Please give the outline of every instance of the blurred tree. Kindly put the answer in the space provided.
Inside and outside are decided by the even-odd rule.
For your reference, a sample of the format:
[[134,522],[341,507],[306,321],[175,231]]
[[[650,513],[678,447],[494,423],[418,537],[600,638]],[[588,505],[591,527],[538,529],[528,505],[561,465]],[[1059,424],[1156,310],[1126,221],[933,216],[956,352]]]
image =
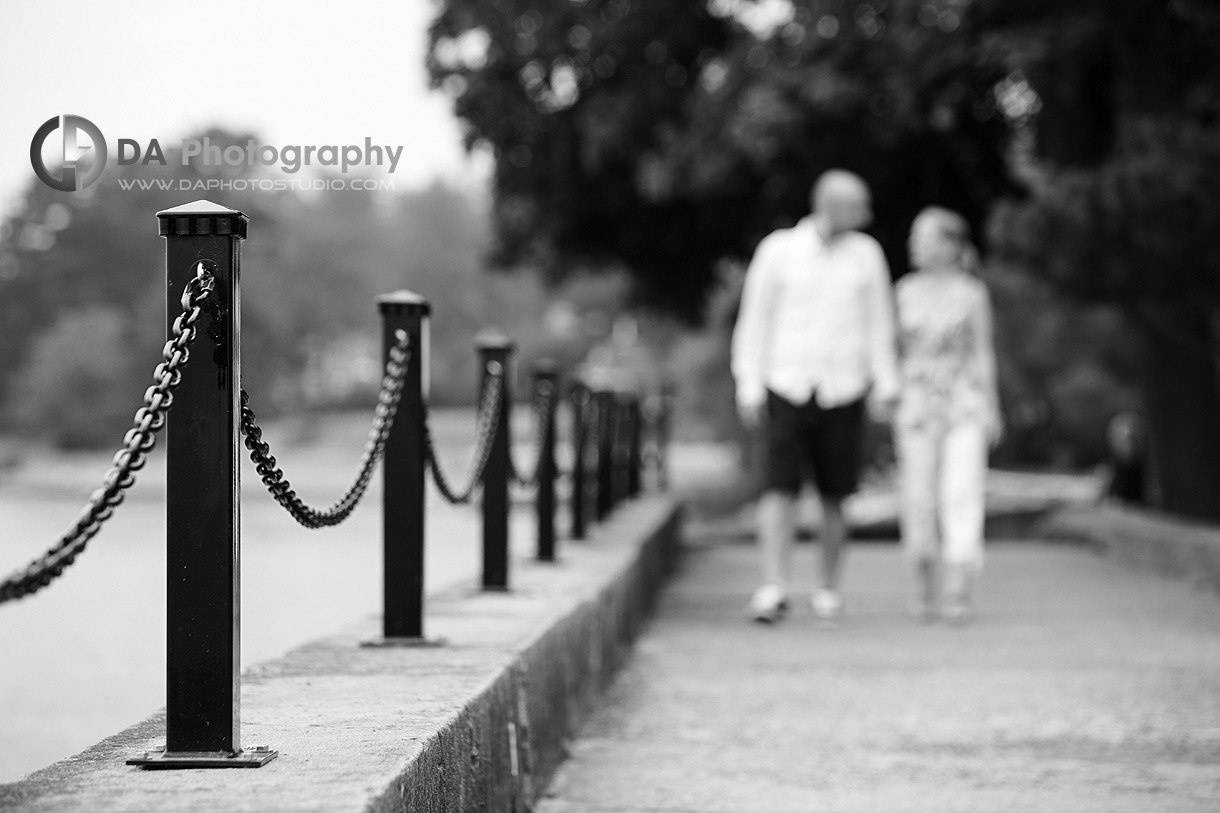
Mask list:
[[[978,228],[999,201],[1008,200],[984,236],[1001,243],[1004,257],[1086,301],[1118,305],[1145,337],[1147,398],[1155,469],[1168,509],[1220,517],[1220,405],[1215,367],[1218,249],[1214,239],[1220,76],[1220,11],[1211,0],[492,0],[445,0],[431,32],[430,67],[434,82],[452,95],[470,145],[488,144],[496,156],[496,249],[500,263],[537,262],[559,277],[583,263],[625,266],[635,276],[637,298],[695,321],[702,317],[720,259],[747,257],[763,234],[804,214],[810,184],[819,172],[837,164],[860,172],[874,187],[877,235],[899,275],[905,268],[905,233],[918,208],[936,202],[962,211]],[[1094,356],[1057,369],[1040,397],[1056,401],[1081,429],[1082,404],[1123,401],[1121,376]]]
[[933,200],[962,210],[978,224],[995,197],[1013,190],[1003,157],[1010,129],[997,103],[996,86],[1007,75],[999,62],[982,49],[965,0],[912,0],[753,2],[709,0],[446,0],[431,32],[430,67],[434,82],[454,96],[456,113],[468,124],[467,142],[489,145],[496,156],[496,257],[502,264],[537,262],[557,278],[586,263],[625,267],[635,276],[637,300],[698,321],[721,258],[747,257],[763,234],[806,213],[810,186],[820,172],[835,165],[855,169],[873,183],[879,235],[895,267],[904,268],[906,229],[917,208]]
[[[181,166],[176,155],[167,154],[168,166],[110,166],[100,182],[80,192],[60,192],[32,179],[21,206],[0,229],[0,336],[4,336],[4,352],[0,354],[0,428],[30,416],[34,404],[49,404],[76,387],[60,387],[54,376],[36,375],[30,369],[36,354],[44,363],[57,353],[69,353],[68,343],[47,338],[43,334],[80,321],[67,316],[75,312],[105,312],[124,323],[122,350],[126,362],[107,367],[109,385],[128,402],[121,409],[107,398],[92,404],[97,411],[88,441],[76,429],[63,436],[47,423],[39,423],[40,434],[63,443],[113,443],[118,440],[105,430],[129,421],[151,377],[165,334],[164,267],[163,240],[158,236],[155,212],[204,196],[199,192],[121,187],[119,181],[187,181],[191,182],[214,177],[193,166]],[[220,202],[244,210],[265,229],[275,223],[279,200],[270,193],[225,194]],[[250,135],[213,130],[203,133],[219,144],[245,143]],[[99,337],[97,347],[84,349],[85,354],[116,350],[106,337]],[[63,370],[74,369],[66,359],[55,363]],[[31,386],[45,388],[39,392],[20,391]],[[86,319],[80,324],[99,325],[98,319]],[[219,171],[236,172],[226,166]]]
[[1120,308],[1144,346],[1143,380],[1150,432],[1152,467],[1165,509],[1220,519],[1220,381],[1217,374],[1217,317],[1220,312],[1220,245],[1214,236],[1220,213],[1214,190],[1220,186],[1220,9],[1200,0],[1044,0],[1026,3],[987,0],[980,16],[995,33],[992,44],[1028,78],[1036,103],[1029,120],[1034,129],[1033,154],[1026,157],[1023,175],[1031,195],[1024,201],[999,208],[990,229],[1002,253],[1082,301],[1112,303]]
[[[132,389],[124,391],[117,388],[114,382],[132,380],[137,374],[135,360],[126,350],[133,331],[131,323],[113,308],[89,306],[66,311],[47,329],[39,334],[24,364],[15,375],[11,417],[17,427],[29,436],[47,437],[63,448],[93,447],[102,435],[114,443],[121,437],[140,401]],[[150,368],[142,372],[147,384],[152,385]]]
[[735,407],[734,386],[729,364],[731,332],[735,323],[746,269],[740,264],[725,262],[718,272],[719,280],[709,299],[705,320],[708,326],[705,330],[687,331],[673,347],[669,362],[676,387],[676,406],[687,424],[682,430],[699,441],[716,439],[736,445],[743,469],[756,469],[754,434],[741,423]]
[[[205,196],[247,213],[252,221],[250,238],[243,244],[243,374],[261,416],[301,406],[303,370],[311,347],[324,347],[363,332],[375,348],[378,316],[372,299],[379,293],[409,284],[411,258],[422,256],[461,298],[480,290],[477,245],[486,215],[462,196],[440,188],[408,195],[381,207],[370,193],[335,191],[308,195],[286,190],[180,191],[181,182],[249,176],[247,168],[182,166],[176,155],[167,154],[168,166],[110,166],[99,183],[81,192],[64,194],[32,180],[21,208],[2,225],[0,244],[0,432],[16,430],[67,445],[109,445],[118,441],[148,384],[165,338],[164,241],[158,235],[154,212]],[[96,396],[86,406],[75,399],[82,389],[71,380],[82,368],[77,356],[104,373],[80,378]],[[210,130],[197,135],[218,144],[244,144],[252,135]],[[103,326],[108,332],[77,348],[63,337]],[[121,188],[119,181],[172,181],[170,190]],[[60,403],[91,419],[59,425]],[[463,352],[470,356],[471,327],[461,338]],[[473,391],[473,372],[463,382],[465,392]],[[117,320],[124,326],[120,336],[110,329]],[[106,313],[106,320],[80,315]]]
[[641,284],[656,298],[677,309],[688,295],[699,292],[700,266],[710,263],[717,249],[692,241],[696,210],[680,201],[652,200],[640,180],[646,157],[660,149],[667,134],[682,132],[689,117],[688,105],[704,62],[727,42],[730,26],[707,11],[705,4],[686,0],[571,2],[567,0],[449,0],[433,25],[429,62],[434,81],[453,95],[457,114],[468,123],[467,144],[488,143],[495,154],[495,259],[504,264],[534,264],[556,280],[575,256],[608,265],[621,263],[641,273]]
[[[371,404],[380,375],[376,294],[409,287],[432,299],[435,316],[431,343],[434,404],[470,403],[477,389],[472,338],[483,327],[496,325],[518,340],[522,370],[542,354],[573,362],[599,334],[560,338],[544,319],[549,303],[536,274],[484,277],[483,257],[489,238],[487,205],[482,199],[440,185],[391,197],[334,189],[319,193],[272,190],[181,191],[181,183],[224,177],[250,178],[248,168],[182,166],[171,153],[168,166],[110,166],[101,182],[80,193],[61,193],[33,180],[21,209],[0,227],[0,432],[44,438],[60,445],[112,445],[119,440],[149,382],[165,337],[164,242],[157,234],[155,211],[206,196],[251,216],[250,238],[243,245],[243,376],[260,416],[296,409]],[[212,130],[202,133],[218,144],[244,144],[251,135]],[[170,190],[121,188],[119,181],[172,181]],[[593,301],[618,305],[618,296],[594,296]]]
[[1098,465],[1106,456],[1106,423],[1119,411],[1139,407],[1139,345],[1118,309],[1114,305],[1078,303],[1066,298],[1051,284],[1014,265],[992,262],[984,276],[991,294],[995,316],[995,336],[1002,401],[1006,414],[1005,438],[991,459],[998,465],[1024,467],[1050,464],[1069,469]]

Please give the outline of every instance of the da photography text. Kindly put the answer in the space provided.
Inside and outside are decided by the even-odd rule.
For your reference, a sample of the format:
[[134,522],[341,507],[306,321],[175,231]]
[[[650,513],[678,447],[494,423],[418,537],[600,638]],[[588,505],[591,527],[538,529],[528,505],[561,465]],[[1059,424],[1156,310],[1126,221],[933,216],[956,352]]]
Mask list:
[[[293,174],[310,165],[337,166],[345,173],[352,167],[388,166],[388,172],[395,172],[404,148],[400,145],[395,147],[375,145],[371,137],[364,138],[364,144],[334,145],[288,145],[279,147],[258,143],[251,138],[245,145],[222,146],[212,143],[208,136],[201,139],[182,139],[179,152],[182,166],[278,166],[285,174]],[[144,147],[136,139],[120,138],[117,143],[117,161],[119,165],[147,164],[154,163],[164,166],[169,163],[158,139],[151,139]]]
[[[390,174],[395,173],[405,147],[374,144],[372,137],[365,137],[362,144],[289,145],[277,146],[261,144],[250,138],[245,144],[214,144],[210,137],[181,139],[174,160],[184,167],[278,167],[284,175],[294,175],[309,166],[337,167],[344,175],[354,168],[386,167]],[[42,182],[53,189],[69,192],[81,191],[98,180],[105,170],[109,152],[106,140],[97,125],[82,116],[66,114],[48,119],[36,131],[30,144],[30,160],[35,173]],[[156,137],[145,142],[130,138],[117,139],[116,161],[120,165],[170,165],[165,149]],[[352,181],[339,186],[337,181],[327,188],[373,188]]]

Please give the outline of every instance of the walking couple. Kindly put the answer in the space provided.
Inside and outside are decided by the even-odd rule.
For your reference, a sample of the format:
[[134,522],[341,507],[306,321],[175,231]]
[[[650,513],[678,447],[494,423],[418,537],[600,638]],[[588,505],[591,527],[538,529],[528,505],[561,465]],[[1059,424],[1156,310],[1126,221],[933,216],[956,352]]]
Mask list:
[[758,536],[763,578],[746,611],[758,622],[775,622],[788,610],[796,500],[805,474],[811,475],[821,500],[821,585],[812,595],[812,610],[823,623],[833,624],[844,612],[840,586],[847,529],[842,505],[857,488],[860,444],[866,411],[894,427],[899,466],[902,544],[918,575],[918,612],[924,620],[966,621],[971,615],[971,584],[983,564],[984,485],[988,448],[1001,434],[988,293],[976,273],[978,261],[964,217],[944,208],[927,208],[914,220],[908,244],[914,272],[900,279],[893,296],[887,263],[878,242],[859,231],[872,220],[869,188],[859,176],[833,169],[820,177],[811,192],[813,212],[793,227],[772,233],[759,244],[747,273],[732,343],[732,366],[739,412],[746,425],[764,432],[766,440],[766,488],[758,507]]

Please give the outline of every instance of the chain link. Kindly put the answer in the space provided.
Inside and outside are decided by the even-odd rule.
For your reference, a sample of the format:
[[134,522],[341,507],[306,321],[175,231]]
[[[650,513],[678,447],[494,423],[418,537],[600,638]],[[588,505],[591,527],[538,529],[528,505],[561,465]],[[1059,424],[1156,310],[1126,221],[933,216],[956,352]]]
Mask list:
[[478,413],[476,432],[476,449],[466,476],[466,481],[461,489],[454,489],[441,468],[429,424],[425,421],[424,432],[427,463],[432,473],[434,482],[444,499],[455,505],[469,503],[473,494],[481,479],[491,455],[492,443],[497,431],[501,417],[504,388],[503,382],[504,374],[502,366],[493,362]]
[[400,330],[396,332],[397,344],[391,348],[382,382],[374,418],[365,443],[357,476],[345,494],[327,509],[318,509],[304,503],[296,494],[270,450],[269,444],[262,440],[262,430],[249,403],[249,395],[244,389],[241,393],[240,429],[245,436],[244,443],[263,483],[273,498],[300,524],[311,529],[334,526],[343,522],[359,504],[367,488],[373,472],[382,455],[399,405],[410,355],[410,341],[407,332]]
[[182,369],[190,359],[189,347],[197,337],[196,324],[212,298],[215,288],[214,272],[203,261],[196,265],[196,275],[186,285],[181,298],[182,312],[172,324],[172,338],[164,345],[161,362],[153,372],[155,384],[146,390],[142,405],[135,413],[132,428],[124,435],[123,446],[115,455],[101,487],[94,491],[74,524],[53,547],[22,570],[16,571],[0,583],[0,603],[29,595],[48,585],[71,565],[124,499],[125,491],[134,484],[137,472],[145,466],[147,454],[155,447],[155,434],[165,427],[166,414],[173,404],[173,390],[181,383]]
[[517,484],[527,488],[535,487],[539,482],[542,466],[543,445],[550,430],[554,415],[556,400],[556,388],[553,382],[543,379],[535,391],[533,414],[535,419],[534,434],[535,460],[531,475],[527,478],[521,474],[510,455],[510,475]]

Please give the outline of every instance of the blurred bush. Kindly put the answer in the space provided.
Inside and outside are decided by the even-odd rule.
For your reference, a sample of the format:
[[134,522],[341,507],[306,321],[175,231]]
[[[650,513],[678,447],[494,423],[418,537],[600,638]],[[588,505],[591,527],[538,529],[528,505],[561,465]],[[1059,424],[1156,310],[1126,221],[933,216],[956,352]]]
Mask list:
[[1110,418],[1119,411],[1139,408],[1139,340],[1118,310],[1110,305],[1083,305],[1064,296],[1058,289],[1018,267],[993,263],[984,273],[995,311],[995,338],[1002,407],[1005,414],[1005,438],[992,458],[997,464],[1014,467],[1045,466],[1080,468],[1096,465],[1106,456],[1105,429]]
[[[112,308],[94,307],[66,312],[38,336],[25,362],[15,373],[9,407],[11,424],[22,434],[46,438],[61,447],[71,449],[119,442],[139,402],[144,389],[133,375],[134,367],[129,349],[131,331],[123,314]],[[151,385],[151,366],[147,372]]]
[[[397,195],[333,192],[308,197],[287,191],[219,194],[216,201],[250,215],[250,236],[243,245],[243,377],[260,415],[373,404],[380,377],[380,319],[374,300],[380,294],[405,287],[428,297],[432,304],[431,354],[432,402],[439,405],[472,403],[476,389],[474,335],[488,326],[507,332],[518,344],[519,395],[525,395],[531,363],[545,355],[571,366],[608,333],[614,314],[624,305],[626,287],[620,275],[573,275],[560,289],[548,289],[531,270],[492,274],[485,271],[490,232],[488,204],[481,196],[439,186]],[[183,203],[187,193],[120,189],[114,178],[188,178],[198,171],[170,159],[170,167],[109,167],[105,182],[78,193],[61,193],[32,181],[21,207],[0,228],[0,435],[39,437],[64,447],[109,446],[119,441],[150,380],[165,338],[164,241],[157,234],[155,211]],[[214,143],[243,143],[251,135],[208,132]]]
[[740,264],[725,262],[718,268],[717,283],[708,300],[704,330],[687,332],[675,343],[670,362],[676,389],[676,408],[684,419],[684,435],[693,440],[727,440],[737,445],[740,450],[743,464],[750,467],[753,455],[751,435],[738,418],[735,405],[735,390],[730,369],[730,340],[737,313],[745,270]]
[[[243,244],[242,375],[260,417],[295,411],[373,406],[381,375],[380,318],[374,301],[377,295],[405,287],[429,298],[432,308],[430,339],[431,402],[436,405],[472,404],[478,384],[473,339],[483,328],[501,329],[517,343],[517,396],[528,398],[529,372],[536,360],[550,358],[569,370],[610,333],[613,321],[628,306],[629,286],[625,272],[572,273],[553,287],[530,268],[488,273],[486,259],[490,238],[489,203],[484,197],[439,185],[393,196],[333,191],[309,197],[289,192],[223,193],[215,201],[246,212],[251,218],[249,237]],[[119,442],[149,382],[165,337],[164,240],[158,236],[154,212],[183,203],[184,193],[120,189],[111,177],[191,177],[192,167],[109,167],[106,182],[69,195],[32,182],[20,209],[0,226],[0,435],[40,438],[63,447],[110,446]],[[214,143],[243,142],[249,135],[209,131]]]

